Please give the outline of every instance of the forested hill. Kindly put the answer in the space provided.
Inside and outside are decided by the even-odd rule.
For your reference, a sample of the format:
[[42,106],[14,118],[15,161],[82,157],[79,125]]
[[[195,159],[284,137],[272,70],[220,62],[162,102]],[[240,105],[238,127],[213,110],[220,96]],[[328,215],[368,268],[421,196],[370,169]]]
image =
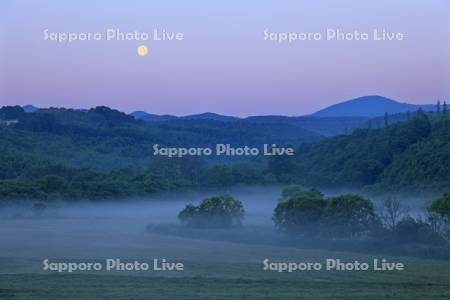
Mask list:
[[276,123],[245,123],[240,121],[228,122],[206,119],[190,119],[170,120],[158,122],[144,122],[124,113],[105,107],[98,107],[85,111],[69,109],[41,109],[32,113],[25,113],[21,106],[0,108],[0,148],[21,154],[35,157],[56,163],[102,171],[116,170],[134,165],[146,168],[152,156],[152,148],[155,143],[167,147],[214,147],[218,143],[230,144],[236,147],[244,146],[259,147],[266,143],[271,144],[299,146],[303,142],[319,139],[320,135],[290,124]]
[[[282,180],[300,182],[307,185],[320,186],[375,187],[381,189],[441,189],[446,190],[450,189],[450,115],[446,112],[426,114],[419,110],[416,115],[406,122],[400,122],[382,129],[357,129],[352,134],[339,136],[312,143],[302,145],[296,155],[289,163],[278,161],[272,162],[272,172]],[[283,166],[290,166],[283,171]]]
[[[210,187],[225,188],[235,185],[255,185],[297,183],[314,187],[367,188],[381,191],[394,190],[403,191],[426,190],[437,192],[450,191],[450,114],[446,111],[435,113],[426,113],[419,111],[405,120],[392,124],[389,116],[384,122],[384,128],[358,129],[351,134],[316,140],[317,136],[293,126],[275,123],[249,124],[208,120],[177,120],[147,123],[103,106],[87,111],[52,109],[26,114],[20,111],[8,111],[9,118],[0,122],[0,201],[19,199],[97,199],[139,197],[159,192]],[[197,157],[172,158],[158,157],[151,159],[151,145],[155,143],[178,147],[183,146],[207,146],[217,143],[229,143],[239,145],[271,143],[281,143],[292,142],[299,146],[295,156],[261,157],[243,161],[217,161],[208,163]],[[13,113],[19,113],[11,120]]]

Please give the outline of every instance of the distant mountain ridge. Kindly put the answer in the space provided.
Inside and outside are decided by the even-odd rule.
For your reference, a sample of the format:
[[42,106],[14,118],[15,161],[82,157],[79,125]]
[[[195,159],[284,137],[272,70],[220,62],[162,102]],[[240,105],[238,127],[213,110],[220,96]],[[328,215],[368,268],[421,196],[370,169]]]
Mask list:
[[27,113],[30,113],[35,112],[39,110],[40,109],[32,105],[24,105],[23,107],[22,105],[23,110]]
[[367,126],[368,117],[326,117],[322,118],[311,116],[299,116],[295,117],[271,115],[261,116],[253,116],[242,118],[230,116],[226,116],[213,113],[206,113],[179,117],[167,115],[156,115],[138,111],[131,114],[133,116],[137,119],[149,122],[166,122],[181,121],[185,120],[190,121],[205,121],[236,122],[241,122],[245,124],[259,124],[272,125],[282,124],[296,127],[303,130],[307,130],[323,136],[333,136],[337,134],[342,134],[349,133],[354,129]]
[[169,115],[164,115],[150,114],[143,111],[136,111],[130,114],[130,115],[134,117],[135,119],[147,121],[166,121],[175,119],[179,118],[177,116]]
[[383,116],[385,113],[392,114],[405,113],[409,111],[415,111],[420,108],[426,111],[431,111],[435,110],[435,105],[428,104],[420,105],[405,103],[401,103],[391,99],[376,95],[371,96],[366,96],[353,99],[332,105],[313,114],[313,116],[320,117],[348,117],[352,116],[373,117]]
[[[436,110],[436,106],[431,104],[419,105],[403,103],[384,97],[375,95],[376,96],[366,96],[357,98],[332,105],[311,115],[297,116],[267,115],[259,116],[239,117],[222,115],[215,113],[209,112],[184,116],[164,115],[153,114],[142,111],[136,111],[129,114],[135,119],[150,122],[196,121],[205,121],[236,122],[264,124],[283,124],[307,130],[323,136],[331,136],[351,133],[354,129],[359,128],[368,127],[368,119],[374,119],[372,125],[380,123],[378,119],[386,113],[390,115],[390,122],[395,123],[396,121],[405,119],[408,111],[412,112],[416,111],[420,108],[425,111],[432,111]],[[26,112],[33,112],[40,109],[31,105],[28,105],[23,107]]]
[[210,112],[179,117],[171,115],[159,115],[147,113],[142,111],[137,111],[130,114],[137,119],[141,119],[147,121],[159,121],[170,120],[179,118],[188,119],[208,119],[222,121],[227,121],[248,120],[261,122],[268,120],[272,122],[275,120],[284,120],[290,118],[317,117],[361,117],[370,118],[382,116],[386,113],[391,114],[396,114],[416,111],[420,108],[425,111],[434,111],[437,107],[433,104],[415,104],[403,103],[378,95],[360,97],[342,102],[329,106],[310,115],[306,116],[296,116],[292,117],[272,115],[262,116],[252,116],[244,118],[222,115]]
[[180,118],[187,119],[206,119],[210,120],[223,121],[227,122],[228,121],[234,121],[241,120],[241,118],[237,117],[221,115],[219,114],[208,112],[205,113],[192,115],[185,116]]
[[[177,119],[203,119],[221,121],[233,121],[244,120],[261,122],[268,121],[272,123],[276,120],[280,120],[284,121],[291,118],[322,117],[359,117],[370,118],[383,116],[385,113],[392,114],[397,114],[416,111],[420,108],[425,111],[435,111],[437,107],[433,104],[418,104],[402,103],[392,99],[377,95],[371,95],[356,98],[338,103],[327,107],[316,112],[310,115],[298,116],[269,115],[242,117],[230,116],[209,112],[183,116],[178,116],[166,114],[162,115],[154,114],[143,111],[136,111],[129,114],[135,118],[146,121],[167,121]],[[25,112],[34,112],[41,109],[32,105],[26,105],[22,107]]]

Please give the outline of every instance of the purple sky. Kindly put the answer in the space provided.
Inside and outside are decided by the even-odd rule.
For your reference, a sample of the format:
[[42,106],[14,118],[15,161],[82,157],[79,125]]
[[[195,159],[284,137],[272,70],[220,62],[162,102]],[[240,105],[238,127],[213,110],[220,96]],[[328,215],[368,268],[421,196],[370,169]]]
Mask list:
[[[438,99],[450,99],[450,0],[442,0],[304,1],[184,1],[100,1],[45,1],[5,0],[0,2],[0,105],[33,104],[40,107],[56,106],[87,108],[98,105],[105,105],[128,112],[142,110],[153,113],[183,115],[208,111],[239,116],[273,114],[296,115],[308,114],[331,104],[360,96],[378,94],[404,102],[417,103],[433,103]],[[371,32],[376,28],[405,33],[405,41],[306,41],[281,44],[264,40],[263,30],[268,29],[273,32],[324,32],[328,27],[350,32],[355,30]],[[48,28],[50,32],[103,32],[108,28],[118,28],[124,31],[151,31],[155,28],[184,33],[184,41],[80,41],[69,43],[43,41],[43,31]],[[139,57],[136,53],[136,47],[142,44],[149,46],[149,56]]]

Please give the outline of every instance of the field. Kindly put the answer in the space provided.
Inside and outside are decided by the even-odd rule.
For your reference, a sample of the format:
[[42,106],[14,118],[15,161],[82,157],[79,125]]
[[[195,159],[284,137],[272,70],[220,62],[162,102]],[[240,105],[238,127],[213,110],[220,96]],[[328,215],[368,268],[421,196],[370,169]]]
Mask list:
[[[398,257],[385,257],[389,260],[405,263],[406,271],[310,271],[287,273],[264,271],[262,261],[266,258],[274,261],[319,262],[329,258],[339,258],[345,261],[372,261],[374,256],[340,252],[301,249],[253,244],[198,240],[152,234],[145,232],[145,218],[77,218],[73,217],[52,219],[5,219],[0,222],[0,298],[9,299],[241,299],[409,299],[448,299],[450,295],[450,262]],[[46,258],[55,261],[98,261],[108,258],[119,258],[124,261],[137,260],[151,262],[155,257],[184,263],[186,271],[178,272],[136,271],[120,271],[111,272],[101,271],[66,273],[43,271],[41,262]]]

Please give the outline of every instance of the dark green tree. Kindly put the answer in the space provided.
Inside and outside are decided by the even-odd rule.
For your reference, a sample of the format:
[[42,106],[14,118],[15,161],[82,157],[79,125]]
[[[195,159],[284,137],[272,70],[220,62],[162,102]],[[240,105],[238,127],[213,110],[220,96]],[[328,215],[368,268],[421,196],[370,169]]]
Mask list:
[[450,193],[448,193],[440,197],[433,201],[429,207],[428,208],[428,212],[433,213],[435,213],[442,217],[448,219],[450,222]]
[[228,228],[241,226],[245,215],[245,210],[241,202],[228,195],[216,196],[205,199],[197,206],[189,204],[179,213],[178,217],[182,224],[190,227],[209,228]]
[[38,185],[40,189],[46,193],[53,193],[62,191],[66,186],[66,182],[64,178],[60,176],[51,175],[47,175],[38,181]]
[[18,119],[25,113],[22,107],[18,106],[5,106],[1,108],[0,109],[0,121],[1,119],[6,120],[16,120]]
[[374,211],[374,207],[371,201],[358,195],[350,194],[329,198],[328,203],[323,213],[322,222],[322,233],[328,236],[337,237],[357,237],[369,232],[372,229],[379,225],[379,221]]
[[432,228],[429,224],[423,221],[415,219],[409,216],[407,216],[400,221],[394,228],[394,238],[397,243],[419,244],[440,245],[445,243],[444,239],[436,232]]
[[308,189],[302,186],[303,185],[293,184],[294,185],[289,185],[283,188],[281,192],[281,197],[280,201],[287,201],[292,198],[297,197],[303,197],[318,198],[322,199],[324,196],[320,191],[314,188]]
[[277,229],[281,231],[293,234],[297,234],[314,235],[318,233],[321,218],[324,210],[328,202],[322,198],[324,197],[317,195],[295,194],[285,201],[279,202],[274,211],[273,220]]

